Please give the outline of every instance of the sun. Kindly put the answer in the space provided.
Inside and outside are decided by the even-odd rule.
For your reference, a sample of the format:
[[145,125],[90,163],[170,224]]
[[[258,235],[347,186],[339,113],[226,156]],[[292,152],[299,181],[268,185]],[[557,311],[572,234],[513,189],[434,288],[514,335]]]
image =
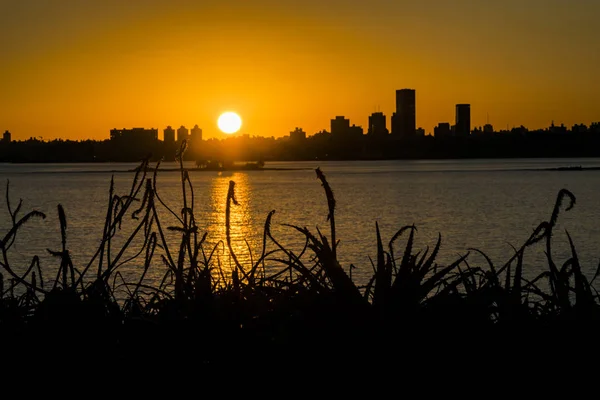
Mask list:
[[238,131],[241,127],[242,121],[239,115],[234,112],[226,112],[221,114],[218,120],[218,126],[221,131],[227,134],[232,134]]

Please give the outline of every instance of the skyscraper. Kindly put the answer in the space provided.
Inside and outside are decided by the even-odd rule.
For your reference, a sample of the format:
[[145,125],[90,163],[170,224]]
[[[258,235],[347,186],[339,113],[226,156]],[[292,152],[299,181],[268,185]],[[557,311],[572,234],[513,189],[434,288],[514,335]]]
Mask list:
[[332,135],[337,136],[341,135],[345,135],[348,133],[350,126],[350,121],[343,116],[336,116],[336,118],[331,120],[331,124],[330,126]]
[[173,144],[175,141],[175,130],[170,126],[166,126],[168,127],[163,130],[163,139],[164,143]]
[[185,139],[186,140],[188,139],[189,133],[188,129],[184,126],[182,125],[177,131],[177,142],[181,142]]
[[470,110],[470,104],[456,104],[456,123],[455,121],[456,130],[455,134],[459,137],[465,137],[469,136],[471,131]]
[[190,137],[191,141],[195,143],[200,143],[198,142],[202,141],[202,130],[197,124],[191,129],[191,133]]
[[414,89],[401,89],[396,91],[396,111],[392,117],[392,135],[399,137],[411,137],[415,136],[416,128],[416,93]]
[[369,124],[367,133],[369,136],[378,137],[384,136],[388,134],[388,131],[386,125],[386,116],[381,112],[375,112],[369,116]]

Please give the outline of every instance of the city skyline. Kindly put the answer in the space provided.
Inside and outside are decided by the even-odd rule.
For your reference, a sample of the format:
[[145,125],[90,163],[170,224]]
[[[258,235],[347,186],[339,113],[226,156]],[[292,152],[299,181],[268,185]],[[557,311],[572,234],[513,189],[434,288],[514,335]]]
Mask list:
[[[270,135],[250,134],[242,131],[229,134],[221,132],[216,135],[207,138],[197,123],[191,129],[182,124],[176,129],[171,125],[165,125],[161,128],[149,127],[127,127],[109,129],[109,136],[98,138],[84,138],[74,139],[58,137],[46,138],[41,136],[15,137],[9,129],[4,130],[4,141],[20,141],[32,139],[51,140],[99,140],[112,139],[125,133],[133,135],[151,133],[156,140],[171,142],[179,142],[183,139],[194,137],[200,140],[207,139],[225,139],[229,137],[244,136],[275,138],[291,137],[301,132],[304,138],[325,132],[343,137],[347,134],[353,135],[357,134],[371,136],[409,137],[414,136],[451,136],[464,137],[476,133],[496,133],[509,132],[516,129],[536,132],[557,128],[563,128],[567,130],[600,125],[600,118],[596,120],[575,122],[570,125],[552,120],[547,125],[533,128],[521,124],[503,127],[490,124],[488,113],[485,123],[477,125],[472,123],[471,114],[471,104],[465,103],[455,104],[454,119],[447,121],[438,121],[431,131],[427,131],[416,123],[413,123],[417,108],[413,106],[415,93],[415,89],[397,89],[395,112],[390,116],[380,111],[373,112],[367,117],[368,121],[366,126],[356,124],[344,115],[337,115],[329,120],[329,124],[314,132],[307,132],[300,126],[296,126],[293,130],[281,135]],[[398,92],[412,91],[413,99],[408,106],[414,119],[408,118],[410,122],[403,121],[394,129],[394,116],[406,111],[407,105],[405,100],[399,100]]]
[[439,122],[455,122],[455,104],[471,103],[471,127],[482,126],[488,121],[499,129],[523,125],[536,130],[553,122],[569,126],[597,121],[600,111],[596,98],[600,85],[595,66],[600,64],[600,54],[595,50],[600,39],[594,17],[600,10],[600,4],[585,1],[569,4],[556,0],[520,2],[514,0],[481,2],[462,0],[449,4],[440,0],[410,1],[304,1],[301,7],[292,0],[218,3],[184,1],[92,1],[84,3],[68,0],[48,3],[34,0],[27,2],[0,1],[0,45],[3,57],[0,78],[0,131],[9,130],[16,141],[31,137],[102,140],[113,127],[158,127],[200,124],[205,138],[222,137],[215,122],[223,111],[234,110],[244,119],[242,134],[281,137],[300,126],[309,135],[327,128],[332,117],[341,114],[367,132],[369,114],[379,110],[387,116],[388,130],[395,107],[395,88],[416,88],[416,125],[431,134]]

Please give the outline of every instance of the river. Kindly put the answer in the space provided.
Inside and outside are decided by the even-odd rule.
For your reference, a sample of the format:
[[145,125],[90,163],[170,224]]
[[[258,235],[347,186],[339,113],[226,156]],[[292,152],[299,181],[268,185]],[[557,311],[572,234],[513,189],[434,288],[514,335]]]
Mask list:
[[[327,201],[313,168],[320,167],[333,189],[337,203],[336,216],[339,261],[346,270],[353,264],[353,279],[363,285],[373,273],[370,258],[376,258],[376,221],[379,225],[385,244],[403,226],[415,224],[417,228],[415,250],[434,247],[439,232],[443,239],[438,262],[447,264],[474,247],[483,251],[499,265],[513,254],[512,246],[520,246],[540,222],[549,219],[559,190],[566,187],[578,198],[574,209],[560,214],[555,233],[553,254],[559,264],[568,258],[569,250],[565,229],[571,234],[587,274],[592,275],[600,258],[600,170],[564,171],[550,169],[571,166],[600,167],[600,159],[512,159],[508,160],[454,160],[315,162],[270,162],[266,167],[282,169],[240,172],[190,171],[194,194],[194,212],[201,232],[208,232],[206,249],[225,239],[225,206],[229,181],[235,181],[238,205],[232,207],[232,244],[242,263],[248,264],[260,254],[264,222],[270,210],[275,210],[272,232],[285,246],[300,252],[303,242],[300,233],[282,224],[291,224],[306,227],[316,234],[316,226],[328,236]],[[34,209],[44,212],[48,218],[31,220],[19,233],[16,243],[9,253],[11,263],[18,271],[26,268],[34,254],[39,254],[50,279],[60,261],[49,256],[46,249],[59,250],[61,245],[57,207],[60,203],[66,211],[68,226],[68,247],[76,267],[80,270],[87,264],[100,243],[107,206],[109,185],[113,175],[117,193],[126,194],[132,182],[134,164],[0,164],[0,175],[3,186],[9,180],[12,209],[23,198],[22,213]],[[179,213],[182,201],[180,174],[176,172],[159,172],[157,186],[160,197]],[[542,245],[526,253],[526,273],[533,277],[546,268]],[[0,228],[3,236],[11,227],[4,193],[0,202]],[[222,244],[216,254],[228,269],[232,263]],[[140,264],[135,262],[122,267],[125,276],[133,276]],[[118,234],[123,239],[135,221],[129,220]],[[402,236],[396,243],[396,254],[401,254],[406,238]],[[176,222],[165,210],[162,215],[167,226]],[[483,266],[483,258],[473,254],[471,264]],[[162,273],[149,274],[149,280],[158,280]]]

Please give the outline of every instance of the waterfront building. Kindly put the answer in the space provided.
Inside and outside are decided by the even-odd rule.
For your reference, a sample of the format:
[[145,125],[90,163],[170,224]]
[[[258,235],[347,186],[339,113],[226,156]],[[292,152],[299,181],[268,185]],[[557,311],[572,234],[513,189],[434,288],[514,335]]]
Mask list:
[[401,89],[396,91],[396,111],[392,116],[392,135],[401,138],[414,137],[416,132],[416,91],[413,89]]
[[182,125],[177,130],[177,142],[182,142],[183,140],[187,140],[189,137],[189,130]]
[[335,119],[332,119],[330,125],[331,130],[331,134],[334,136],[344,135],[348,133],[350,126],[350,121],[343,116],[336,116]]
[[170,126],[166,126],[168,127],[163,130],[163,140],[165,144],[174,144],[175,142],[175,130]]
[[196,124],[191,130],[190,134],[191,132],[190,138],[192,142],[197,143],[201,142],[202,140],[202,129]]
[[301,128],[297,127],[293,130],[295,131],[290,132],[290,139],[295,142],[297,142],[304,141],[306,138],[306,132],[304,132]]
[[443,123],[438,123],[438,124],[434,129],[434,137],[437,138],[441,138],[448,137],[452,136],[452,131],[450,123],[445,122]]
[[387,127],[386,116],[381,112],[374,112],[369,117],[369,124],[367,132],[368,136],[377,137],[386,136],[388,133]]
[[456,128],[456,136],[463,137],[469,136],[471,129],[470,104],[456,104],[455,124]]

